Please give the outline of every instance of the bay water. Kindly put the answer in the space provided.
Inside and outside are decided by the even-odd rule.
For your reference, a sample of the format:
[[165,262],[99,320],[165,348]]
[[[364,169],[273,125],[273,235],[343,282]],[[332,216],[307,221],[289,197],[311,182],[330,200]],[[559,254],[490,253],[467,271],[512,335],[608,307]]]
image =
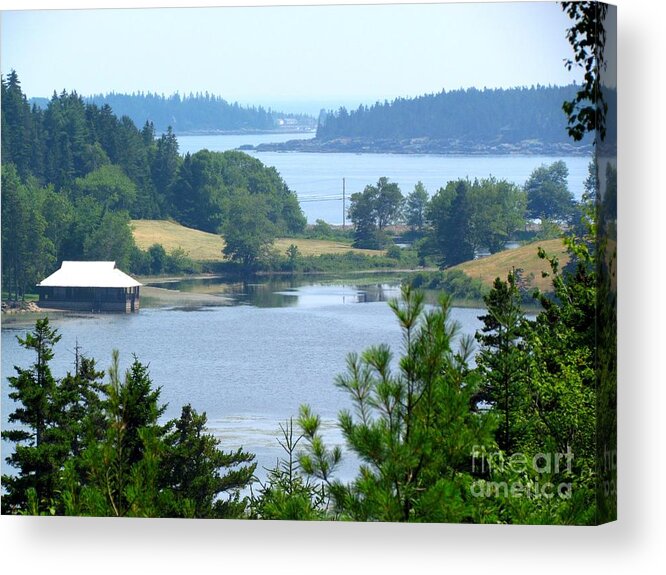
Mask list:
[[[387,301],[399,295],[398,281],[381,283],[345,281],[264,279],[251,283],[230,283],[207,279],[206,293],[221,293],[220,305],[142,308],[139,313],[89,315],[76,313],[54,316],[50,322],[61,334],[51,369],[58,378],[73,370],[77,344],[87,356],[97,359],[99,369],[109,369],[112,349],[119,349],[122,371],[132,363],[134,353],[141,362],[148,364],[152,382],[161,389],[161,402],[169,404],[164,419],[178,418],[182,406],[189,403],[198,411],[207,413],[210,431],[222,440],[221,449],[230,450],[241,446],[257,455],[259,477],[265,477],[265,468],[272,468],[283,453],[277,442],[282,424],[298,415],[299,406],[306,403],[321,417],[324,436],[331,445],[345,446],[336,424],[338,411],[352,407],[347,395],[335,386],[336,375],[345,373],[347,353],[361,352],[372,345],[386,344],[391,347],[396,363],[402,351],[402,334]],[[8,377],[15,374],[14,366],[27,367],[34,361],[34,354],[18,346],[17,336],[24,337],[30,326],[7,324],[2,327],[2,417],[4,427],[14,406],[9,397]],[[481,310],[456,308],[452,317],[461,324],[461,333],[472,334],[480,325]],[[340,476],[349,480],[354,474],[356,461],[347,454]],[[197,290],[192,280],[185,285],[163,284],[170,289]],[[3,444],[3,456],[11,446]],[[9,471],[3,460],[3,473]]]
[[[418,181],[422,182],[431,195],[450,181],[461,178],[480,179],[492,176],[522,186],[536,168],[562,159],[569,170],[568,185],[575,198],[579,200],[584,190],[583,184],[588,175],[590,156],[521,156],[517,155],[475,156],[408,154],[265,152],[245,151],[262,161],[265,165],[275,167],[291,190],[296,193],[309,223],[321,219],[332,224],[343,224],[343,178],[348,209],[350,195],[376,183],[381,176],[397,183],[405,196],[411,192]],[[305,133],[281,134],[186,136],[178,136],[180,154],[193,153],[204,148],[212,151],[225,151],[247,145],[310,138],[312,134]]]

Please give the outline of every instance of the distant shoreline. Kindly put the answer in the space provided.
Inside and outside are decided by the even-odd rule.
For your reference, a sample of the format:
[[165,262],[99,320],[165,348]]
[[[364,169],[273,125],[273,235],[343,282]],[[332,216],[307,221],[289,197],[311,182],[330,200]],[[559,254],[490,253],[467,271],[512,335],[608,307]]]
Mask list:
[[317,153],[354,153],[399,154],[461,156],[524,156],[528,155],[539,156],[589,156],[594,152],[591,144],[574,145],[566,142],[558,143],[544,143],[532,140],[515,143],[486,143],[464,142],[453,140],[440,140],[425,138],[418,138],[395,140],[389,139],[341,138],[330,140],[320,140],[313,139],[297,139],[279,143],[264,143],[253,146],[249,145],[243,146],[242,150],[250,150],[258,152],[294,152]]
[[270,130],[252,129],[230,130],[192,130],[182,131],[174,130],[176,138],[184,136],[216,136],[269,135],[286,135],[307,134],[311,134],[314,136],[317,132],[314,130],[304,129],[300,130],[291,128],[293,129],[276,129]]

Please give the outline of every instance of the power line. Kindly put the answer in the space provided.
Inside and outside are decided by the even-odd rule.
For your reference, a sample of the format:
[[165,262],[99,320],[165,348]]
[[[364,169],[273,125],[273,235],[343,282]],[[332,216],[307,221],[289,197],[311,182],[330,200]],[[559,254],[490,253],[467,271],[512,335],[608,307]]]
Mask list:
[[302,203],[316,202],[331,201],[338,201],[343,200],[343,196],[337,196],[333,197],[315,197],[307,199],[305,199],[299,198],[299,202]]

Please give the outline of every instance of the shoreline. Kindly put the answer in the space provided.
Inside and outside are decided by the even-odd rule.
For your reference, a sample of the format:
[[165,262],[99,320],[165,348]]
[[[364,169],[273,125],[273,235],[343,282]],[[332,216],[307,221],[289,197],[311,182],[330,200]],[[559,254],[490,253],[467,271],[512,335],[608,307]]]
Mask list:
[[326,140],[315,138],[308,139],[296,139],[278,143],[264,143],[244,146],[244,151],[267,152],[335,153],[374,154],[419,155],[448,156],[527,156],[580,157],[588,156],[594,151],[591,144],[572,144],[568,142],[536,142],[532,140],[508,143],[482,142],[464,142],[426,138],[414,138],[394,139],[342,137]]

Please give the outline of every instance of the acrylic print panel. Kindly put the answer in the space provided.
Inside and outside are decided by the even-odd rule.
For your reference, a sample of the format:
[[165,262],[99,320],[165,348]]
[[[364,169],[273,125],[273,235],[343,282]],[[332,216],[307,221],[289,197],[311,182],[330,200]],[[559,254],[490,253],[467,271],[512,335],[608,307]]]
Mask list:
[[595,525],[616,517],[616,278],[617,224],[615,8],[603,3],[487,3],[3,11],[2,18],[2,514],[401,522]]

